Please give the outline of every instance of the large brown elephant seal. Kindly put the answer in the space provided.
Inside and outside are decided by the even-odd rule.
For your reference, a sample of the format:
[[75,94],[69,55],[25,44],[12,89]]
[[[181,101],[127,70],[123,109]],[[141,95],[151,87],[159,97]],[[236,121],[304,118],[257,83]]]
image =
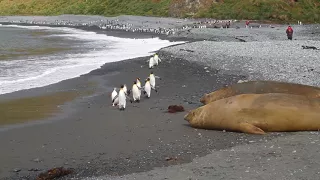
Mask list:
[[253,134],[265,134],[265,131],[273,131],[277,132],[286,131],[305,131],[320,130],[320,98],[309,98],[305,96],[276,93],[270,93],[268,94],[244,94],[218,100],[193,110],[188,113],[184,118],[186,120],[190,123],[192,127],[204,129],[211,129],[237,131]]
[[206,104],[210,103],[210,102],[240,94],[255,94],[276,93],[282,93],[291,94],[302,95],[313,98],[319,98],[320,96],[320,88],[306,85],[290,83],[271,81],[248,81],[250,82],[237,83],[210,93],[209,94],[205,94],[200,100],[201,103]]

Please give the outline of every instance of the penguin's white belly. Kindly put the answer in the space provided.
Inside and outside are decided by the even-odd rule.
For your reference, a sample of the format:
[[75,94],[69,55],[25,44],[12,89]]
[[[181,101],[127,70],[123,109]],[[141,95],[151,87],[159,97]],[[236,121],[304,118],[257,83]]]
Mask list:
[[114,90],[111,95],[111,100],[112,102],[114,98],[117,94],[116,90],[115,92]]
[[154,57],[154,64],[158,65],[158,57]]
[[137,84],[138,89],[139,88],[141,88],[141,83],[139,81]]
[[155,88],[155,77],[152,77],[151,75],[150,80],[150,85]]
[[132,88],[133,99],[136,100],[140,100],[140,97],[141,93],[139,89],[138,90],[138,86],[137,88],[136,86]]
[[151,93],[151,87],[149,83],[145,85],[145,90],[146,92],[148,97],[150,97]]
[[118,97],[119,101],[119,107],[124,107],[125,109],[126,103],[126,97],[124,93],[125,92],[121,92],[121,94],[120,92]]
[[128,87],[124,86],[123,90],[126,94],[127,92],[127,88]]
[[154,58],[152,56],[149,61],[149,68],[152,68],[154,65]]

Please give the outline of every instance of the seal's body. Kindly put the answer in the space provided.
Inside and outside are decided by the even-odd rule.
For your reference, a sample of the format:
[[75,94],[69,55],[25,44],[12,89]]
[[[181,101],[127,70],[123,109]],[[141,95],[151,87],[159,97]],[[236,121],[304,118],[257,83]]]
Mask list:
[[191,126],[196,128],[211,129],[237,131],[253,134],[265,134],[265,131],[273,132],[290,131],[311,131],[320,129],[320,98],[309,98],[305,96],[279,93],[270,93],[266,94],[242,94],[222,99],[215,101],[191,111],[184,117],[191,125]]
[[307,97],[316,98],[320,98],[320,88],[316,87],[298,84],[289,83],[272,81],[251,81],[247,82],[241,83],[231,85],[229,86],[210,93],[209,94],[205,94],[200,100],[203,104],[207,104],[214,101],[225,98],[241,94],[254,94],[277,93],[282,93],[299,95],[303,95]]

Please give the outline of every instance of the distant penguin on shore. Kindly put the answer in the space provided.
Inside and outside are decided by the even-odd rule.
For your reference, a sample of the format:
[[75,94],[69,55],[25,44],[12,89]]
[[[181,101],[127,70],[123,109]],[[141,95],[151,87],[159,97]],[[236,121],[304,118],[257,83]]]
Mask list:
[[121,85],[121,87],[119,91],[119,94],[114,98],[118,98],[119,100],[119,101],[118,105],[120,110],[125,110],[126,106],[126,102],[127,98],[129,99],[132,104],[132,100],[127,95],[125,92],[124,85]]
[[149,76],[151,88],[156,89],[156,83],[155,78],[157,78],[162,79],[158,76],[155,76],[153,72],[151,72]]
[[116,90],[116,88],[114,88],[112,94],[111,92],[111,96],[112,106],[116,106],[114,105],[118,104],[118,97],[116,100],[115,98],[118,94]]
[[134,83],[132,87],[132,91],[133,99],[134,102],[140,102],[141,91],[140,90],[137,84],[137,81],[134,81]]
[[161,62],[161,60],[158,55],[157,53],[156,53],[153,58],[154,60],[154,64],[156,65],[160,64],[158,63]]

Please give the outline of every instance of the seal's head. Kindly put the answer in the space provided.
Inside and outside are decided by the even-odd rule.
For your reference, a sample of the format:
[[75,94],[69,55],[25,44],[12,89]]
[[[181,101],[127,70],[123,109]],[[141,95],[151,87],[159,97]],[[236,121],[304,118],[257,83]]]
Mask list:
[[198,112],[197,114],[198,109],[195,109],[190,111],[189,110],[188,115],[187,113],[184,117],[184,120],[189,121],[187,122],[192,123],[192,121],[196,120],[197,116]]
[[205,94],[201,97],[200,101],[201,103],[206,104],[208,97],[209,99],[209,94]]

